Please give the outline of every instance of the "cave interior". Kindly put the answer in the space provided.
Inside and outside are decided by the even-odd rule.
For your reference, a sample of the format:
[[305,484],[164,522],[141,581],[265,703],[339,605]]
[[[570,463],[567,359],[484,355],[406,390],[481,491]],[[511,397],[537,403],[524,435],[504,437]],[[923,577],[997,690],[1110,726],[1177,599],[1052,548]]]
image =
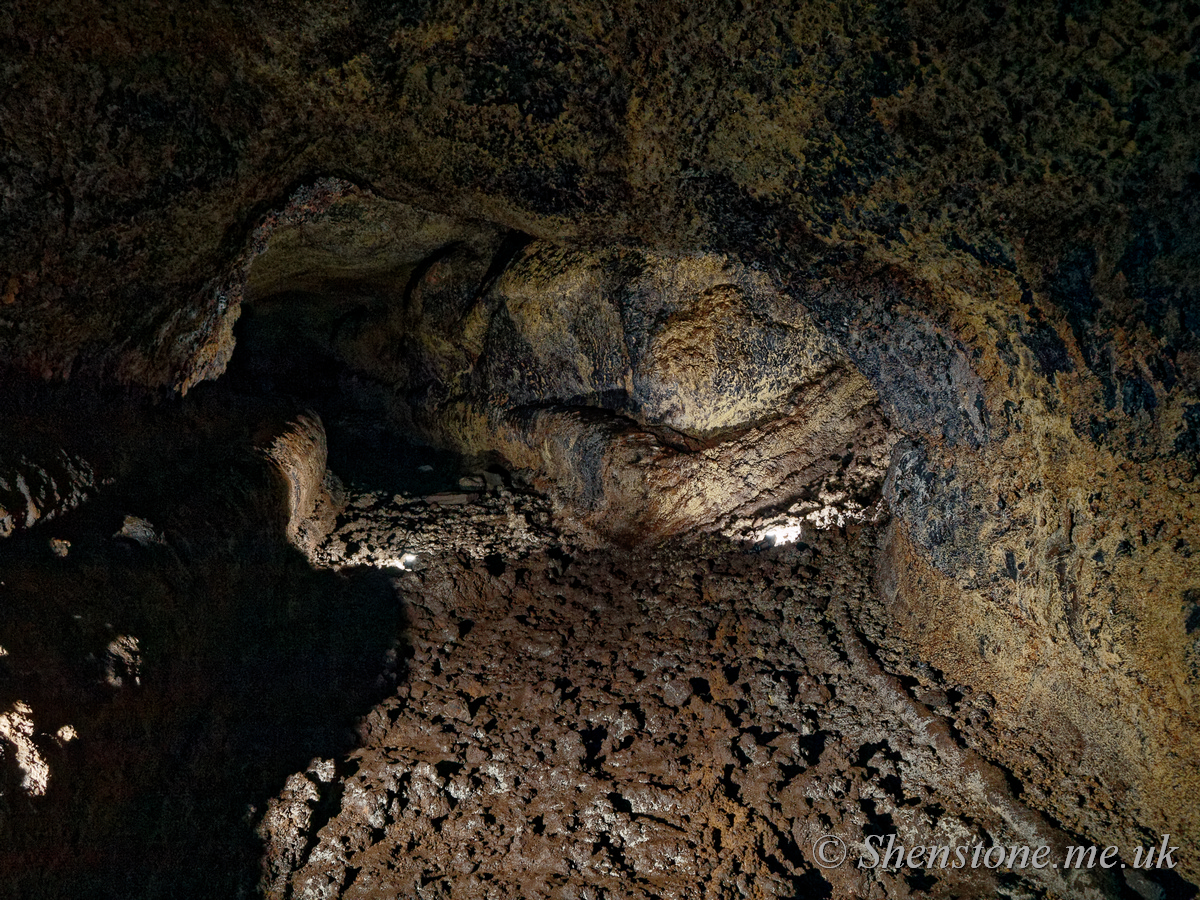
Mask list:
[[[182,13],[122,2],[111,16],[72,0],[37,9],[23,0],[0,17],[11,93],[0,105],[0,894],[13,897],[520,898],[1191,898],[1200,882],[1200,379],[1200,142],[1185,113],[1200,102],[1200,7],[925,4],[616,4],[288,3],[239,14],[219,3]],[[1094,847],[1102,863],[1071,866],[1072,851]],[[901,862],[865,863],[895,843]]]

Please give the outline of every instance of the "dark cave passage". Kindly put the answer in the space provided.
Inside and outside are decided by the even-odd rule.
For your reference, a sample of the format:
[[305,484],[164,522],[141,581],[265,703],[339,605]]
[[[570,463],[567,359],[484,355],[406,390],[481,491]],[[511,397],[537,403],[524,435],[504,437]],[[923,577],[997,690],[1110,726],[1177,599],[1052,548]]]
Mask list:
[[50,771],[44,796],[29,797],[15,756],[5,754],[0,809],[0,873],[8,897],[69,897],[250,896],[259,877],[262,845],[254,830],[258,814],[290,773],[317,759],[339,759],[357,744],[355,723],[404,676],[404,607],[388,573],[377,569],[318,570],[287,540],[288,506],[284,483],[253,440],[256,431],[278,429],[291,407],[217,383],[171,403],[152,403],[97,397],[58,401],[73,412],[74,441],[96,465],[102,483],[86,502],[0,544],[0,629],[5,636],[0,708],[23,703],[48,735],[68,725],[76,739],[37,742]]

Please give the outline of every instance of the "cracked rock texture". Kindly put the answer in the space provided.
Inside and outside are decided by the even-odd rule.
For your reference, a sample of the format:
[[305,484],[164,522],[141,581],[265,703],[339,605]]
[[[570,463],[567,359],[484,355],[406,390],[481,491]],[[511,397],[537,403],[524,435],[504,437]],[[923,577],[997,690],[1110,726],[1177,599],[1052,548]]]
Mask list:
[[8,537],[16,528],[28,528],[40,520],[46,519],[77,506],[85,500],[94,484],[90,465],[84,460],[71,456],[59,448],[45,464],[39,464],[22,455],[16,459],[0,462],[0,530],[0,537]]

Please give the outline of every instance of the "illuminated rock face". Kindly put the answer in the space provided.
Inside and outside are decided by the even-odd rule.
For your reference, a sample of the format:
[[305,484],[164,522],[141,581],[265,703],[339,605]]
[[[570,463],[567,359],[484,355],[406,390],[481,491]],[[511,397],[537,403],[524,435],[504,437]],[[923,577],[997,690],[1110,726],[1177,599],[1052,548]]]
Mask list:
[[[299,373],[322,357],[384,399],[385,417],[426,440],[468,456],[493,454],[549,492],[587,540],[645,543],[700,529],[714,530],[815,503],[820,493],[848,512],[861,514],[877,500],[893,437],[871,387],[842,351],[817,328],[807,311],[763,272],[720,254],[572,249],[441,221],[430,238],[429,215],[352,190],[322,213],[275,229],[249,271],[244,324],[246,364],[260,383],[273,385],[281,368]],[[389,246],[413,248],[411,256],[363,254],[363,244],[383,233]],[[336,276],[305,270],[319,246],[318,259],[339,259]]]
[[[126,17],[70,1],[0,13],[7,94],[0,102],[0,359],[7,440],[0,450],[0,531],[18,555],[56,547],[53,563],[5,560],[23,579],[0,631],[7,677],[27,687],[73,652],[80,658],[63,696],[90,698],[89,666],[119,634],[139,637],[143,686],[172,653],[118,620],[122,609],[196,609],[197,597],[278,596],[232,563],[264,531],[263,573],[284,565],[289,508],[257,445],[203,404],[237,384],[265,395],[300,394],[330,424],[330,407],[464,454],[487,454],[546,491],[577,542],[636,546],[695,529],[757,536],[885,501],[869,603],[854,624],[890,671],[915,663],[991,698],[958,725],[961,740],[1012,775],[1023,800],[1087,842],[1132,846],[1152,832],[1178,838],[1183,877],[1200,879],[1197,520],[1200,461],[1200,174],[1200,135],[1188,119],[1200,103],[1193,6],[1037,5],[962,13],[931,4],[794,4],[753,11],[689,4],[532,3],[515,12],[465,0],[430,5],[277,3],[259,10],[144,10]],[[165,543],[89,552],[66,508],[103,502],[158,495]],[[288,464],[301,506],[326,510],[291,528],[306,548],[319,542],[335,500],[321,508],[319,446],[300,431]],[[88,728],[67,703],[13,690],[6,703],[28,703],[52,775],[45,802],[70,778],[46,742],[57,725]],[[175,507],[166,467],[205,460],[221,510],[212,512],[198,477]],[[124,386],[151,393],[190,421],[169,427],[105,393]],[[305,602],[268,647],[301,646]],[[98,592],[105,615],[71,625],[88,592]],[[256,427],[276,416],[239,399],[231,405]],[[176,697],[120,709],[154,720]],[[158,462],[128,448],[150,440],[162,448]],[[106,541],[138,507],[102,522]],[[181,575],[197,561],[218,588]],[[178,604],[149,600],[164,579]],[[162,642],[198,631],[162,626]]]

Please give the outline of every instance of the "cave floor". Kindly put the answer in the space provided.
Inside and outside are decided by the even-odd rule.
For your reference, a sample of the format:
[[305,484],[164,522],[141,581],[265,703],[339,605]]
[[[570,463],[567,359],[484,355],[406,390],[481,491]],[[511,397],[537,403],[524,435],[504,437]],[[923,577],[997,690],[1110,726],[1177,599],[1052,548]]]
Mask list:
[[[44,796],[29,796],[19,758],[7,753],[0,771],[0,877],[14,897],[254,896],[276,898],[927,897],[1161,897],[1156,883],[1130,872],[1119,885],[1098,872],[984,866],[871,866],[866,843],[965,848],[1075,843],[1045,813],[1035,785],[992,764],[1011,736],[992,725],[986,685],[951,684],[892,635],[876,566],[890,523],[803,530],[796,542],[773,547],[743,539],[761,532],[761,520],[730,536],[711,533],[640,550],[591,549],[544,497],[522,486],[521,474],[477,469],[447,454],[375,446],[366,432],[332,430],[330,469],[364,475],[345,489],[329,478],[339,511],[330,531],[304,554],[283,536],[278,488],[260,451],[241,448],[245,402],[200,393],[182,412],[164,412],[119,482],[78,509],[7,540],[0,553],[0,687],[4,709],[28,710],[50,775]],[[376,471],[345,456],[349,445],[379,464]]]
[[[503,491],[445,509],[364,494],[353,498],[337,530],[315,554],[324,564],[363,565],[416,549],[413,571],[393,572],[406,617],[407,670],[396,691],[361,720],[361,747],[344,759],[316,760],[269,803],[259,831],[268,843],[263,886],[271,897],[452,897],[457,898],[1054,896],[1028,872],[978,868],[859,868],[864,837],[892,835],[905,846],[1011,843],[1022,814],[1012,795],[983,802],[962,784],[980,778],[957,743],[986,719],[988,697],[940,683],[937,673],[917,666],[895,678],[880,669],[875,648],[854,624],[880,615],[870,575],[882,528],[807,530],[798,543],[763,549],[712,536],[641,553],[564,548],[536,499]],[[849,856],[839,867],[818,866],[817,853],[834,860],[840,847],[823,836],[844,840]],[[502,552],[514,528],[522,535],[521,552]]]

